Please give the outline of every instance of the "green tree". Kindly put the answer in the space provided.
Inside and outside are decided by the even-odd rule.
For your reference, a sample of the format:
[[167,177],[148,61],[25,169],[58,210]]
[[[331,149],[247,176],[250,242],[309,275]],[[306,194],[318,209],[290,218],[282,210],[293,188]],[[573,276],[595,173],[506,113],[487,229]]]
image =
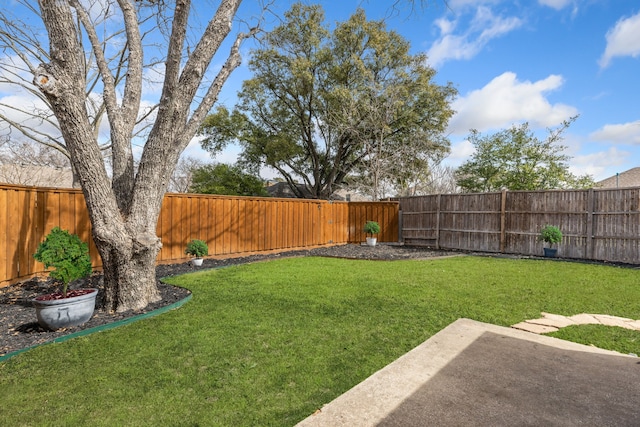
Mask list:
[[191,193],[248,196],[261,196],[265,197],[269,196],[261,179],[244,171],[240,165],[229,165],[222,163],[201,166],[192,170],[192,181],[190,189]]
[[372,186],[374,199],[378,194],[377,185],[391,173],[399,152],[414,159],[440,157],[449,152],[449,141],[442,135],[452,114],[449,103],[457,91],[450,85],[440,87],[432,81],[436,71],[426,65],[426,56],[409,54],[409,43],[394,31],[387,31],[383,22],[367,20],[363,11],[359,10],[348,20],[337,25],[332,33],[324,20],[324,14],[320,6],[307,6],[297,3],[285,16],[285,21],[266,36],[263,46],[253,52],[249,66],[254,76],[243,84],[239,103],[233,113],[221,107],[206,119],[201,131],[205,138],[202,147],[215,153],[231,141],[237,141],[243,146],[242,161],[255,168],[264,165],[276,169],[299,198],[306,194],[295,183],[303,183],[313,198],[329,198],[351,172],[366,178]]
[[576,176],[569,172],[567,161],[571,158],[562,152],[567,148],[559,143],[563,140],[563,133],[576,118],[563,122],[557,129],[549,129],[547,138],[543,140],[538,139],[529,128],[527,122],[485,137],[476,130],[472,130],[468,140],[475,146],[475,152],[471,158],[460,166],[456,173],[458,186],[466,192],[479,192],[498,191],[502,189],[515,190],[537,190],[571,188],[588,188],[593,186],[593,179],[588,175]]

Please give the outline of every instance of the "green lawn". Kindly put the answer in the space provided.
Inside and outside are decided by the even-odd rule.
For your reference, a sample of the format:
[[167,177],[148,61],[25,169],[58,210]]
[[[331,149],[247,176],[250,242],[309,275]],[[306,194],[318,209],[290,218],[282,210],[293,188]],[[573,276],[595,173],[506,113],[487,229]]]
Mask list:
[[[460,317],[507,326],[539,315],[542,311],[560,314],[601,313],[640,319],[640,271],[613,267],[540,260],[517,260],[482,257],[459,257],[423,261],[354,261],[324,258],[294,258],[234,267],[171,278],[169,282],[193,290],[193,299],[177,310],[130,325],[52,345],[41,346],[0,363],[0,425],[183,426],[291,426]],[[625,352],[640,353],[640,333],[612,328],[577,327],[564,338]]]

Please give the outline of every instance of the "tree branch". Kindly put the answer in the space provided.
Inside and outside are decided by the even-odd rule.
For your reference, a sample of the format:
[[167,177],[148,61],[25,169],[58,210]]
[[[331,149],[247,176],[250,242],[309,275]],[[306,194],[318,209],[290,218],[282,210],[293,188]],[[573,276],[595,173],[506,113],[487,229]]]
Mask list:
[[[209,88],[206,94],[187,123],[185,135],[194,135],[202,122],[215,103],[220,92],[224,84],[233,71],[241,64],[241,59],[239,49],[242,42],[246,39],[253,36],[257,32],[258,28],[254,27],[247,33],[242,33],[238,34],[225,63]],[[185,141],[181,141],[181,145],[185,145]],[[187,145],[191,138],[186,141]]]

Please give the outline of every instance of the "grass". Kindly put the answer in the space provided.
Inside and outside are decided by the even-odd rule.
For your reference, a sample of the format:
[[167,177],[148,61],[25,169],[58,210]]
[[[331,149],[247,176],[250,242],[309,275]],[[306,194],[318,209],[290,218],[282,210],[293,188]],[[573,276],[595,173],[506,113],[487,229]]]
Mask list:
[[[53,345],[42,346],[0,363],[0,425],[136,425],[286,426],[294,424],[460,317],[507,326],[539,315],[542,311],[560,314],[601,313],[640,319],[640,271],[613,267],[549,261],[496,259],[483,257],[460,257],[436,260],[383,262],[312,258],[295,258],[228,268],[171,278],[169,282],[193,290],[193,299],[178,310],[123,327]],[[577,335],[583,330],[589,344],[625,352],[640,353],[640,333],[600,327],[597,331],[585,326],[566,333],[565,338],[583,342]]]

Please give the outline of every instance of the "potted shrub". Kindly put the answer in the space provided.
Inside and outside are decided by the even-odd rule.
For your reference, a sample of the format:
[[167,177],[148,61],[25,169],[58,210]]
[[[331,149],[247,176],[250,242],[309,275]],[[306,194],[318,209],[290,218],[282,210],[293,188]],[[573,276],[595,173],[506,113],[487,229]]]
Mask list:
[[194,266],[201,266],[203,262],[203,256],[208,256],[208,246],[203,240],[193,239],[187,244],[186,248],[185,253],[196,257],[191,261]]
[[367,245],[371,246],[375,246],[377,242],[377,238],[373,235],[380,233],[380,227],[378,223],[374,221],[367,221],[364,226],[364,231],[367,235],[366,240]]
[[557,253],[557,248],[553,248],[553,244],[558,244],[562,239],[562,234],[559,228],[551,225],[547,225],[541,229],[540,240],[541,240],[548,244],[548,247],[544,247],[544,257],[556,257]]
[[54,227],[39,246],[33,256],[38,261],[43,263],[46,268],[54,268],[48,273],[52,279],[62,284],[62,292],[38,296],[32,301],[35,307],[38,322],[43,328],[51,330],[80,325],[89,320],[93,314],[95,307],[95,300],[98,292],[96,288],[68,290],[69,283],[75,280],[84,278],[91,274],[92,268],[87,244],[76,235],[58,227]]

